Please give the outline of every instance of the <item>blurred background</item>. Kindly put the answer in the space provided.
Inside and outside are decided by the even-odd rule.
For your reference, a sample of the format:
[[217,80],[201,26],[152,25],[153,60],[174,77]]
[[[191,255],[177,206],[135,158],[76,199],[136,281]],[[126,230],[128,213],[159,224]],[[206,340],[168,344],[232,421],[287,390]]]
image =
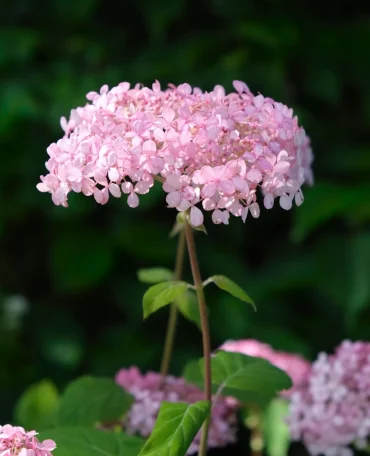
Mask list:
[[[207,291],[214,349],[226,339],[257,338],[283,350],[298,352],[313,360],[321,350],[330,351],[344,338],[369,340],[370,308],[370,127],[370,3],[351,0],[318,2],[287,0],[142,0],[135,2],[84,0],[15,0],[2,7],[0,39],[0,373],[0,423],[10,422],[15,401],[27,384],[49,377],[62,389],[66,382],[83,373],[113,376],[120,367],[136,364],[145,370],[159,368],[168,309],[163,309],[143,324],[141,298],[147,286],[137,282],[137,268],[156,266],[173,267],[176,240],[168,238],[176,212],[165,208],[163,191],[159,187],[140,199],[140,208],[129,209],[124,199],[110,201],[105,207],[98,206],[93,199],[71,193],[69,209],[54,207],[48,194],[40,194],[36,189],[40,174],[45,174],[46,147],[62,135],[58,118],[85,102],[85,93],[106,83],[113,87],[122,81],[151,83],[158,78],[162,84],[187,82],[208,90],[218,83],[231,90],[233,79],[245,80],[253,92],[261,92],[293,107],[311,138],[315,157],[315,186],[305,189],[305,204],[286,213],[277,206],[271,211],[263,210],[260,219],[248,219],[245,225],[233,217],[229,226],[216,226],[207,221],[208,236],[199,233],[197,240],[203,277],[222,272],[242,285],[257,303],[258,311],[211,287]],[[195,326],[181,318],[171,371],[179,375],[186,361],[201,354],[201,335]]]

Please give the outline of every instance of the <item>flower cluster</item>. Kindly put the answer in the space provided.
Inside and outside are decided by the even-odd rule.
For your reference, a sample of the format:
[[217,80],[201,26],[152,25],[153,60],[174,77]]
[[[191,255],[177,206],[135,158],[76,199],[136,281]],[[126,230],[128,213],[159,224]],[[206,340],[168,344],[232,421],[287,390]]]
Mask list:
[[105,204],[111,196],[118,198],[125,193],[129,207],[139,206],[139,196],[149,192],[155,180],[162,181],[168,206],[181,211],[189,210],[191,223],[196,227],[203,223],[203,211],[212,211],[212,222],[227,224],[231,214],[245,220],[249,211],[253,217],[259,217],[260,210],[257,194],[258,187],[262,190],[264,206],[268,209],[272,208],[275,198],[279,198],[280,207],[287,210],[291,209],[294,199],[298,206],[304,201],[301,187],[304,181],[312,182],[311,162],[313,158],[308,138],[289,107],[261,95],[254,96],[244,82],[234,81],[235,92],[227,94],[222,86],[215,86],[212,92],[204,92],[187,84],[161,89],[158,81],[150,88],[138,84],[132,88],[126,81],[109,90],[105,84],[100,91],[87,93],[88,104],[71,111],[69,120],[62,118],[61,123],[65,136],[48,147],[47,173],[36,187],[41,191],[51,193],[54,204],[67,206],[68,194],[72,191],[94,196],[98,203]]
[[[128,369],[121,369],[116,376],[116,382],[136,398],[124,422],[125,431],[131,434],[139,434],[144,437],[148,437],[153,429],[162,401],[175,402],[184,402],[193,403],[204,399],[204,394],[195,386],[186,383],[184,379],[170,376],[162,377],[159,373],[151,372],[143,375],[135,366]],[[225,446],[236,441],[236,426],[237,422],[236,413],[237,405],[233,399],[218,397],[213,404],[211,421],[208,440],[208,447],[213,448]],[[187,454],[195,453],[199,450],[200,432],[191,444]]]
[[311,364],[299,355],[280,351],[275,351],[270,345],[251,339],[246,340],[230,341],[225,342],[219,349],[225,351],[236,352],[251,356],[262,358],[268,360],[270,363],[286,372],[291,377],[294,387],[287,391],[281,393],[283,396],[288,397],[299,387],[306,382],[308,376],[311,369]]
[[296,440],[302,440],[312,455],[323,454],[329,456],[348,456],[353,453],[347,445],[354,444],[359,447],[367,446],[367,439],[370,435],[370,343],[344,341],[337,349],[334,355],[320,354],[317,360],[313,363],[312,372],[307,383],[292,395],[288,420],[292,438]]
[[8,424],[3,426],[0,425],[0,456],[51,456],[51,452],[56,448],[55,442],[51,440],[46,440],[40,443],[36,437],[37,432],[33,431],[27,432],[21,427],[15,427]]

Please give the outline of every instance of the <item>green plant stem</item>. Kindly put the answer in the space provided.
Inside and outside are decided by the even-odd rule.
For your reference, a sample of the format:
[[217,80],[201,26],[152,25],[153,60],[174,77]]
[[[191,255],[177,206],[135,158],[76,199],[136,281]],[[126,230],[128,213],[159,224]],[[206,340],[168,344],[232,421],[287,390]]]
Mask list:
[[[167,328],[160,371],[161,375],[164,377],[168,374],[171,360],[176,332],[177,319],[178,313],[177,307],[175,302],[170,305],[169,319],[167,324]],[[184,228],[179,233],[177,250],[175,264],[175,269],[174,280],[181,280],[184,259],[185,251],[185,237]]]
[[[192,227],[187,221],[185,224],[185,231],[187,244],[194,284],[197,296],[201,321],[202,336],[203,342],[204,368],[204,385],[205,397],[212,406],[211,358],[210,335],[206,304],[203,286],[196,251]],[[211,410],[203,425],[200,446],[198,456],[205,456],[207,451],[207,443],[209,426],[210,424]]]

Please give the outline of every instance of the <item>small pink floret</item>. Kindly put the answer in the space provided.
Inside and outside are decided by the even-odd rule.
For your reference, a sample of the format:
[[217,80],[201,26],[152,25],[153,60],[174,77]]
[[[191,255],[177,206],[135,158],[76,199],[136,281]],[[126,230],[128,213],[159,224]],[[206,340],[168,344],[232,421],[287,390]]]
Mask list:
[[343,341],[332,356],[322,352],[313,364],[311,373],[305,383],[293,393],[290,399],[290,410],[288,422],[293,440],[302,440],[312,455],[318,455],[349,456],[354,454],[348,445],[354,445],[359,448],[365,448],[368,444],[368,440],[370,436],[370,343]]
[[8,424],[0,427],[0,456],[52,456],[51,453],[56,447],[55,441],[50,440],[45,440],[41,442],[36,438],[37,432],[33,431],[27,432],[21,427],[13,426]]
[[[123,423],[126,432],[130,434],[138,434],[145,438],[149,436],[154,426],[162,401],[175,402],[184,402],[193,403],[204,399],[204,393],[195,386],[186,383],[184,379],[170,376],[162,378],[160,374],[153,372],[142,374],[138,368],[132,367],[128,369],[121,369],[116,375],[116,382],[135,397],[135,401]],[[213,403],[211,422],[209,432],[208,444],[209,448],[223,447],[236,441],[237,419],[236,415],[238,406],[234,399],[219,397]],[[196,454],[199,449],[200,437],[200,432],[195,438],[186,454]]]

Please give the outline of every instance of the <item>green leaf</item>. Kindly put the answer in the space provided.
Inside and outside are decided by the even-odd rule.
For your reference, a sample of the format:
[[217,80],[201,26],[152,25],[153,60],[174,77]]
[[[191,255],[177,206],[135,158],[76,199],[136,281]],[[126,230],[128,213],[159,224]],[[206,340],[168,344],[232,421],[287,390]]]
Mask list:
[[198,304],[195,293],[190,291],[188,291],[181,295],[176,299],[176,303],[177,307],[183,316],[187,319],[193,322],[201,329],[201,324]]
[[143,440],[137,437],[127,435],[122,432],[113,432],[74,426],[72,427],[61,427],[41,432],[38,436],[39,440],[51,439],[56,442],[57,447],[53,452],[53,456],[137,456],[143,444]]
[[14,417],[17,424],[27,429],[40,429],[52,426],[59,403],[59,394],[55,385],[49,380],[45,379],[28,387],[19,398],[15,406]]
[[157,268],[139,269],[138,272],[138,278],[140,282],[151,284],[155,284],[161,282],[169,281],[173,280],[173,271],[166,268],[161,268]]
[[263,413],[262,426],[267,453],[270,456],[287,456],[290,442],[290,436],[288,427],[285,421],[285,419],[288,413],[288,403],[286,400],[279,398],[275,398],[269,405],[267,409]]
[[[252,403],[265,404],[269,401],[280,391],[291,388],[292,384],[291,380],[287,374],[264,359],[252,357],[238,353],[220,351],[211,359],[212,381],[212,388],[214,393],[218,392],[226,396],[232,396],[245,403]],[[187,365],[184,371],[184,376],[189,383],[193,383],[202,388],[204,367],[204,359],[202,358],[196,363],[193,361]]]
[[365,232],[359,233],[350,241],[350,257],[349,262],[350,266],[349,275],[349,280],[350,284],[347,310],[348,322],[350,326],[354,326],[358,317],[361,316],[361,312],[370,305],[370,282],[369,278],[370,266],[370,233]]
[[253,301],[243,289],[234,282],[227,277],[223,275],[216,275],[206,279],[206,283],[212,282],[221,289],[227,292],[233,296],[243,301],[252,305],[256,311],[256,307]]
[[152,433],[139,454],[139,456],[184,456],[186,452],[200,428],[205,419],[209,415],[210,405],[208,401],[200,401],[193,404],[183,403],[176,403],[162,402],[158,417]]
[[144,319],[145,319],[160,308],[167,305],[171,303],[180,296],[185,293],[189,285],[185,282],[179,281],[172,281],[170,282],[165,282],[157,284],[149,288],[144,295],[143,299],[143,303]]
[[111,379],[88,376],[84,376],[70,383],[64,393],[61,399],[58,416],[58,425],[94,425],[100,422],[109,422],[121,419],[128,410],[133,401],[132,396],[127,393]]
[[301,241],[316,228],[328,221],[334,217],[350,214],[353,219],[353,214],[364,205],[363,195],[369,194],[370,189],[368,185],[346,186],[325,182],[317,183],[311,188],[305,191],[305,200],[303,205],[295,211],[295,225],[292,234],[293,239],[297,241]]

